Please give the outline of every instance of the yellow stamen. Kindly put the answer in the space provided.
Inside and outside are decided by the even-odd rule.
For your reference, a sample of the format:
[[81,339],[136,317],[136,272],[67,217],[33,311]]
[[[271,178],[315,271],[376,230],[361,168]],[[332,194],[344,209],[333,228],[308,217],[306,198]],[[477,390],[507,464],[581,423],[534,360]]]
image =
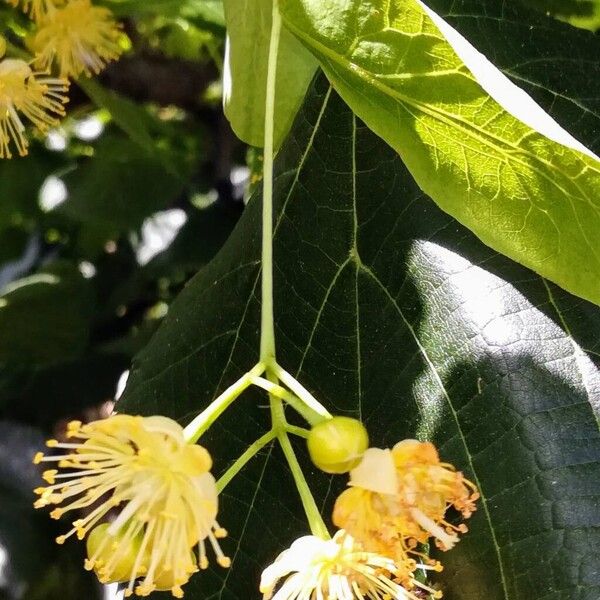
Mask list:
[[43,69],[49,69],[54,61],[58,64],[60,75],[65,78],[76,78],[82,74],[89,76],[97,74],[110,62],[117,59],[122,51],[119,41],[121,30],[109,9],[92,5],[90,0],[71,0],[63,6],[49,11],[40,21],[39,26],[31,42],[31,48],[37,54],[36,63]]
[[[37,489],[41,495],[35,507],[61,504],[50,513],[53,518],[60,518],[64,513],[94,507],[72,522],[73,528],[59,538],[59,544],[72,536],[83,539],[87,536],[96,536],[85,566],[96,571],[101,582],[127,581],[127,597],[134,593],[144,596],[156,591],[169,590],[178,597],[191,574],[208,565],[204,541],[207,537],[221,566],[228,567],[232,561],[222,553],[217,538],[223,538],[227,532],[216,522],[217,504],[216,482],[208,470],[212,462],[205,449],[185,443],[182,427],[169,419],[158,417],[147,418],[118,415],[109,419],[79,426],[77,422],[69,425],[72,444],[52,441],[50,445],[65,452],[62,456],[45,457],[69,468],[65,474],[53,468],[43,473],[50,486]],[[112,524],[98,525],[116,508],[118,512]],[[106,538],[98,543],[97,537],[100,527]],[[197,560],[191,549],[197,544],[200,550]]]
[[[370,550],[392,556],[405,564],[409,556],[420,556],[415,547],[420,543],[427,543],[432,536],[441,550],[449,550],[458,542],[458,534],[468,531],[466,525],[453,526],[444,519],[447,508],[453,507],[462,513],[463,518],[470,516],[475,509],[475,502],[479,496],[476,487],[451,465],[440,462],[436,449],[431,443],[405,439],[390,450],[370,449],[365,452],[364,463],[351,472],[350,488],[344,491],[337,500],[334,509],[333,520],[336,525],[345,529]],[[393,487],[382,492],[381,470],[393,471],[388,479],[395,481]]]

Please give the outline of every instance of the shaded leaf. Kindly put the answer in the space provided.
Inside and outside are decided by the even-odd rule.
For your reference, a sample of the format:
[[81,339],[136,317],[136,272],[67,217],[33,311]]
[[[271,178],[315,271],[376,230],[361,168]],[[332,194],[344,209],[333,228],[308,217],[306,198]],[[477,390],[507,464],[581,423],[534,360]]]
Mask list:
[[89,333],[89,320],[92,308],[92,295],[88,284],[76,268],[66,263],[57,262],[37,273],[11,283],[4,288],[0,297],[0,363],[31,366],[49,364],[68,360],[79,356],[87,344]]
[[578,150],[553,141],[516,119],[487,94],[452,48],[418,0],[384,2],[378,1],[338,0],[324,7],[315,0],[282,0],[281,9],[285,24],[317,55],[331,82],[360,118],[400,153],[418,183],[440,206],[477,234],[484,242],[584,298],[600,304],[600,254],[594,233],[600,225],[600,161]]
[[217,202],[202,210],[191,209],[188,219],[167,249],[156,256],[147,264],[143,270],[142,276],[148,278],[170,277],[182,278],[186,275],[197,271],[211,260],[227,239],[239,217],[240,211],[233,203],[229,204]]
[[77,83],[99,108],[104,108],[108,111],[115,122],[131,139],[147,151],[151,151],[154,145],[150,130],[152,121],[147,113],[135,103],[100,85],[95,79],[81,78]]
[[594,31],[600,28],[600,0],[519,0],[524,4],[539,11],[566,21],[578,27],[586,28]]
[[[600,541],[598,522],[600,438],[596,418],[600,408],[600,375],[594,362],[600,330],[600,309],[559,289],[532,272],[489,249],[423,195],[394,151],[360,123],[342,101],[320,80],[302,109],[290,138],[280,152],[276,167],[275,298],[278,359],[334,412],[358,416],[367,424],[373,445],[387,446],[402,438],[420,436],[435,440],[443,458],[452,461],[479,485],[483,498],[466,534],[455,550],[442,556],[446,569],[437,579],[449,600],[594,600],[600,592],[600,579],[594,566]],[[254,197],[225,247],[177,298],[159,331],[136,359],[120,411],[167,414],[185,423],[256,361],[259,341],[259,290],[260,198]],[[226,573],[215,566],[192,579],[185,594],[194,600],[256,598],[260,572],[293,538],[308,531],[293,484],[278,448],[268,447],[234,480],[222,495],[220,520],[231,532],[224,544],[234,563]],[[218,474],[270,425],[264,397],[254,391],[238,401],[201,440],[213,453]],[[344,487],[344,477],[330,478],[312,468],[300,443],[299,447],[310,484],[327,519],[336,493]]]
[[[5,413],[12,418],[34,424],[49,430],[58,420],[78,418],[87,409],[93,409],[114,398],[119,377],[130,366],[127,357],[116,355],[88,354],[78,359],[36,370],[29,378],[28,382],[15,391],[7,403]],[[39,409],[42,402],[44,410]]]
[[100,141],[93,158],[82,164],[63,178],[68,190],[68,198],[60,207],[57,212],[84,223],[90,223],[94,229],[106,230],[107,236],[136,229],[142,222],[145,217],[171,204],[184,188],[185,182],[178,176],[169,171],[161,156],[141,151],[137,144],[125,138],[106,134]]
[[15,160],[4,160],[0,161],[1,200],[0,205],[0,232],[7,227],[20,224],[25,220],[38,216],[39,212],[38,202],[40,190],[49,173],[58,167],[60,163],[60,158],[38,150],[34,150],[31,155]]

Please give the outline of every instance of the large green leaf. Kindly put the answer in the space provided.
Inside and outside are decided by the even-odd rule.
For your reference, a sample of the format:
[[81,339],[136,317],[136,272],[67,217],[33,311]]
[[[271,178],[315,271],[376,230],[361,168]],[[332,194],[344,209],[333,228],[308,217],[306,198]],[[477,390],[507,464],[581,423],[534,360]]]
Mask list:
[[[592,360],[598,357],[600,310],[493,251],[441,210],[419,190],[396,153],[364,126],[322,80],[315,85],[276,164],[275,300],[278,359],[333,411],[362,417],[375,445],[389,445],[402,438],[420,436],[436,440],[443,457],[454,462],[479,484],[483,497],[468,533],[453,552],[442,555],[446,568],[438,579],[448,600],[595,600],[600,592],[600,579],[595,564],[599,544],[600,438],[594,411],[600,408],[600,374]],[[136,359],[120,411],[169,415],[185,423],[256,361],[259,335],[259,291],[260,199],[254,197],[224,249],[181,293],[152,341]],[[296,536],[308,530],[280,451],[273,446],[258,456],[222,494],[220,520],[231,532],[224,545],[234,562],[227,573],[215,567],[191,580],[185,596],[193,600],[256,598],[260,571]],[[217,475],[269,426],[265,398],[253,392],[238,401],[201,441],[213,452]],[[343,477],[329,478],[311,468],[300,445],[304,465],[317,500],[327,518],[335,495],[345,484]]]
[[516,1],[508,3],[495,0],[429,0],[428,4],[471,42],[515,83],[524,89],[553,117],[596,154],[600,153],[600,97],[598,93],[598,82],[600,78],[600,36],[578,30],[566,24],[525,9]]
[[472,230],[487,244],[582,297],[600,304],[600,252],[596,233],[600,225],[600,162],[579,150],[552,141],[515,118],[487,94],[461,60],[418,0],[334,0],[324,3],[319,0],[283,0],[280,4],[285,24],[314,51],[335,88],[367,125],[398,151],[422,189],[449,213]]
[[[238,137],[250,145],[262,147],[264,142],[265,96],[268,58],[272,16],[272,0],[254,0],[249,8],[246,0],[223,0],[228,33],[227,75],[225,79],[224,107],[225,113]],[[277,149],[289,130],[309,84],[317,68],[317,63],[310,53],[284,28],[281,35],[278,57],[274,142]]]

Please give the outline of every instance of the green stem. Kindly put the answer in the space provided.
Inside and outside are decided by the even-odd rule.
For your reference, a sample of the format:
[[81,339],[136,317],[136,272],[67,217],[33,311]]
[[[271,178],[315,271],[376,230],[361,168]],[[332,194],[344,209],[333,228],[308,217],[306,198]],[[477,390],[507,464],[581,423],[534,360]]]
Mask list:
[[299,398],[315,413],[321,417],[321,420],[333,418],[330,412],[320,403],[316,399],[311,393],[290,374],[278,364],[270,365],[269,366],[270,371],[294,393]]
[[[286,420],[282,400],[274,395],[270,393],[270,402],[273,430],[277,431],[277,438],[282,448],[290,469],[300,496],[307,519],[313,535],[327,539],[330,537],[316,504],[293,449],[288,436],[288,431],[290,427]],[[273,373],[268,371],[267,376],[272,383],[276,383],[277,379]]]
[[195,443],[209,428],[215,421],[238,396],[247,388],[251,385],[253,378],[261,375],[265,370],[265,365],[260,361],[255,367],[246,373],[219,396],[203,411],[192,421],[184,428],[184,437],[188,443]]
[[219,479],[217,483],[218,492],[221,493],[230,482],[247,463],[252,458],[265,446],[270,442],[277,437],[277,432],[275,429],[271,429],[252,444],[247,449],[227,470]]
[[316,425],[324,420],[323,416],[308,406],[303,401],[286,389],[276,383],[260,377],[255,377],[252,382],[255,385],[262,388],[274,396],[285,401],[295,410],[312,426]]
[[329,539],[330,535],[317,507],[314,498],[302,471],[286,431],[281,431],[277,437],[287,461],[301,499],[305,513],[307,517],[312,534],[325,539]]
[[273,2],[272,25],[269,49],[265,104],[264,145],[264,161],[262,219],[262,272],[260,360],[267,364],[271,364],[275,359],[275,345],[273,295],[273,142],[277,61],[281,24],[281,20],[276,0]]
[[306,439],[310,436],[310,431],[311,430],[300,427],[288,424],[287,423],[286,430],[287,432],[292,434]]

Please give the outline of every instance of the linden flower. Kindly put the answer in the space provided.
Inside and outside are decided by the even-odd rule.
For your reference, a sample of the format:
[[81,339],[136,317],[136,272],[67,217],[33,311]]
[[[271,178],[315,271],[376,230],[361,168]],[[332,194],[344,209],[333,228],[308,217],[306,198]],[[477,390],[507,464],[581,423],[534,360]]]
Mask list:
[[[51,485],[34,490],[40,496],[33,506],[61,505],[50,513],[56,520],[67,512],[88,509],[86,516],[74,519],[72,530],[56,539],[60,545],[73,534],[82,539],[91,532],[87,547],[91,552],[85,568],[95,569],[102,582],[128,581],[126,595],[146,596],[155,590],[170,589],[174,597],[183,597],[181,586],[186,583],[193,572],[208,567],[205,544],[207,539],[215,552],[220,565],[226,567],[231,563],[223,553],[217,540],[227,534],[216,522],[218,504],[215,480],[209,472],[212,462],[209,453],[200,446],[186,443],[182,428],[172,420],[161,416],[146,417],[117,415],[107,419],[83,425],[79,422],[69,423],[67,435],[74,442],[64,443],[49,439],[47,446],[64,450],[64,454],[44,456],[41,452],[35,456],[34,463],[56,462],[59,469],[46,470],[42,476]],[[114,521],[98,534],[103,525],[97,525],[115,508],[118,513]],[[197,544],[199,561],[191,550]],[[140,578],[141,582],[135,588],[135,581]]]
[[[295,541],[290,548],[281,553],[274,563],[263,571],[260,584],[260,590],[263,594],[263,600],[355,600],[418,600],[417,596],[397,582],[397,564],[393,559],[371,552],[367,552],[349,535],[341,529],[330,541],[313,536],[304,536]],[[425,584],[413,580],[414,585],[438,598],[442,595]],[[283,577],[285,580],[273,596],[275,589]],[[419,565],[426,569],[431,569],[426,565]]]
[[39,22],[48,12],[57,6],[64,4],[64,0],[5,0],[14,7],[21,7],[24,12],[28,14],[34,21]]
[[439,549],[450,550],[458,540],[458,534],[468,531],[466,525],[454,526],[445,520],[446,510],[452,506],[468,519],[475,509],[475,501],[480,497],[476,487],[450,464],[440,462],[437,451],[432,443],[413,440],[404,440],[395,445],[391,451],[374,448],[367,450],[360,465],[350,472],[350,487],[340,495],[335,504],[333,518],[335,524],[346,529],[368,549],[406,560],[409,554],[420,556],[414,549],[418,543],[426,543],[431,535]]
[[55,60],[58,65],[61,77],[75,78],[83,73],[88,76],[99,73],[109,62],[118,58],[122,51],[119,45],[120,28],[114,19],[111,11],[106,8],[93,6],[89,0],[72,0],[63,7],[53,8],[40,20],[38,28],[30,43],[30,47],[36,54],[36,60],[41,68],[48,69]]
[[[58,118],[52,114],[62,117],[65,113],[64,105],[68,99],[64,94],[68,89],[68,81],[49,77],[44,74],[35,71],[23,60],[6,58],[0,61],[0,158],[11,158],[10,145],[13,141],[21,157],[27,154],[29,144],[25,135],[25,127],[19,113],[23,115],[42,132],[58,124]],[[3,41],[0,37],[0,59],[3,55]]]

